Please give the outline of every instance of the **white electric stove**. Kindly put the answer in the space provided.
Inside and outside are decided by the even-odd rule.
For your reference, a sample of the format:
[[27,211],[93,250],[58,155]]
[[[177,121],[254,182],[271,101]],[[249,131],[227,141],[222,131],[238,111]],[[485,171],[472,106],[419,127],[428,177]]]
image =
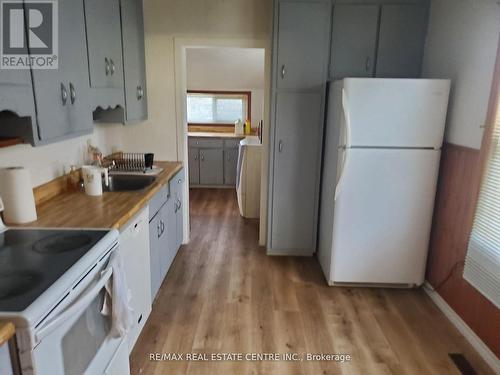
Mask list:
[[14,229],[4,227],[0,220],[0,318],[12,320],[16,326],[16,338],[22,374],[52,375],[93,374],[110,373],[108,369],[116,356],[121,355],[120,350],[125,339],[111,337],[111,316],[101,313],[106,286],[114,271],[108,264],[111,254],[118,249],[118,230],[56,229]]

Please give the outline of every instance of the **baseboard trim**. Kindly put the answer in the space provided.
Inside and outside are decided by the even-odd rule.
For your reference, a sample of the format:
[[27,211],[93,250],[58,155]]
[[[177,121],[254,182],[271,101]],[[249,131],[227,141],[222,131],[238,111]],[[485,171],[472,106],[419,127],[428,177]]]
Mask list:
[[423,288],[426,293],[443,313],[465,338],[478,353],[486,363],[490,366],[494,373],[500,374],[500,361],[496,356],[479,337],[462,319],[433,288],[431,284],[425,281]]

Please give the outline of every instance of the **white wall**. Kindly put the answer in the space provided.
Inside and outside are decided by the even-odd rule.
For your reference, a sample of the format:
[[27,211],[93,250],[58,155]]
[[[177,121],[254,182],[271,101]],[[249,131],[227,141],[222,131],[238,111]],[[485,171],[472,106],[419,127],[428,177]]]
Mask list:
[[149,114],[149,121],[133,126],[127,127],[124,132],[124,146],[132,151],[154,151],[156,159],[167,160],[177,160],[179,155],[177,142],[176,115],[175,48],[175,38],[226,38],[255,40],[262,39],[270,39],[272,26],[272,1],[266,0],[144,0],[146,51],[146,60]]
[[33,187],[40,185],[62,175],[68,166],[75,165],[80,166],[84,163],[85,152],[87,145],[87,140],[90,139],[93,145],[99,147],[102,152],[106,154],[110,153],[113,147],[122,148],[121,136],[121,132],[123,125],[117,124],[109,125],[95,125],[93,134],[39,147],[35,147],[25,144],[4,148],[0,148],[0,167],[17,166],[21,166],[30,169]]
[[483,132],[481,127],[485,122],[495,60],[500,27],[500,6],[493,0],[432,0],[431,5],[429,25],[426,44],[424,52],[423,77],[430,78],[448,78],[452,80],[452,87],[447,122],[446,141],[455,144],[475,148],[480,148]]

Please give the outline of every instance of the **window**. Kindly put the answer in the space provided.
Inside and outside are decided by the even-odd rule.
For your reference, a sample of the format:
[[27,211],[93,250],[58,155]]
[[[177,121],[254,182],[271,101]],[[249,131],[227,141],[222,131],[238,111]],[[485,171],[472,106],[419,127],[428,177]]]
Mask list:
[[[485,135],[485,142],[482,149],[485,168],[476,209],[473,226],[469,241],[464,270],[463,277],[498,308],[500,304],[500,119],[498,85],[500,81],[500,74],[497,74],[493,88],[488,119],[491,125]],[[498,59],[496,73],[500,73],[500,59]]]
[[187,120],[189,125],[233,125],[238,120],[245,122],[246,119],[250,119],[250,114],[251,92],[246,92],[187,91]]

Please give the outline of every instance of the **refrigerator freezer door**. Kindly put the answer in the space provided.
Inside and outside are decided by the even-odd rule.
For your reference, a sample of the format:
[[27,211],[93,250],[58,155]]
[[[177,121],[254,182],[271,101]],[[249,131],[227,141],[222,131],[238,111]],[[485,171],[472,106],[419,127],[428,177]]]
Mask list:
[[335,202],[332,259],[329,282],[415,284],[420,285],[424,280],[424,275],[440,155],[440,150],[349,149],[348,163],[344,167],[343,184]]
[[344,99],[343,108],[346,114],[349,129],[350,141],[350,146],[355,147],[434,148],[441,148],[445,124],[450,85],[450,80],[420,79],[395,79],[350,78],[344,79],[343,94]]

